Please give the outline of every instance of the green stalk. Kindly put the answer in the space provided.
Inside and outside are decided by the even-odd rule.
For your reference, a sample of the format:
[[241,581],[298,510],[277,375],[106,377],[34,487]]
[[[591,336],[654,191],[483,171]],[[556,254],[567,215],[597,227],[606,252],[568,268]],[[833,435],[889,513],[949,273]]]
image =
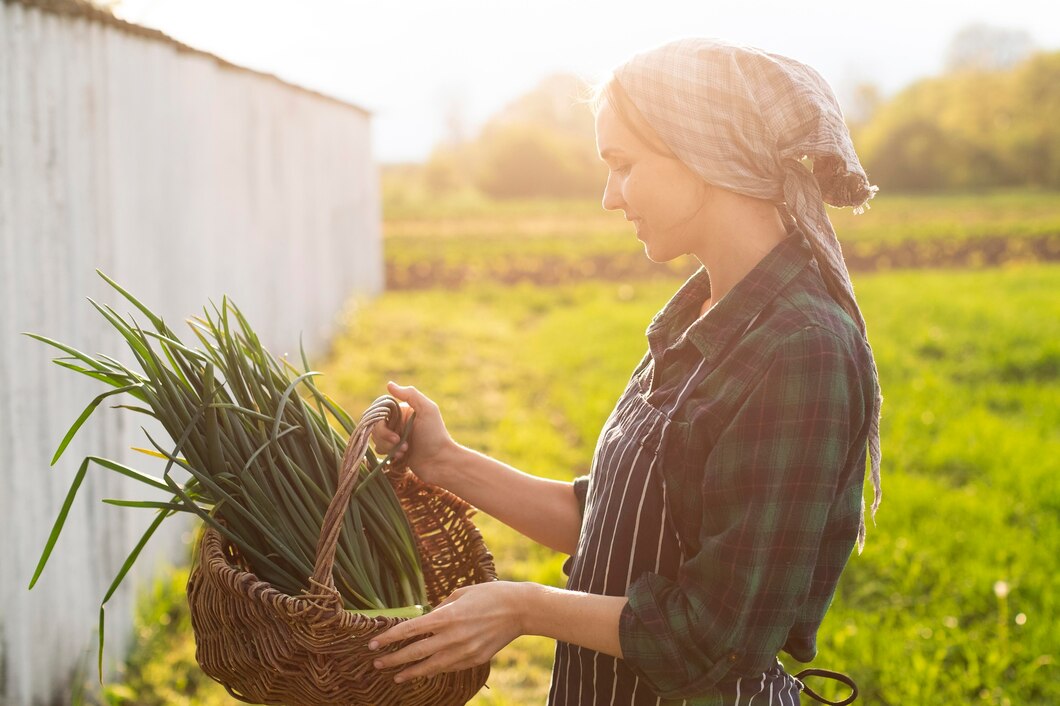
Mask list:
[[[111,324],[128,346],[143,374],[108,356],[93,357],[41,335],[26,334],[65,353],[55,364],[114,388],[94,398],[66,432],[53,459],[54,464],[95,409],[107,398],[127,392],[140,403],[110,405],[155,418],[177,444],[171,453],[142,430],[166,464],[161,480],[97,456],[85,457],[68,492],[31,582],[34,586],[54,548],[90,462],[173,494],[169,501],[106,498],[108,505],[156,510],[158,517],[124,564],[106,597],[105,604],[160,521],[177,512],[191,512],[232,542],[261,579],[294,596],[307,585],[325,512],[334,494],[346,439],[356,426],[353,419],[312,380],[321,374],[311,369],[300,336],[299,349],[303,370],[268,353],[240,309],[226,295],[186,322],[202,348],[190,348],[149,309],[100,271],[99,275],[146,317],[156,330],[142,328],[132,315],[126,320],[111,307],[89,299],[90,304]],[[355,466],[356,486],[342,521],[333,569],[335,583],[347,608],[371,610],[426,603],[426,592],[411,527],[383,470],[391,457],[378,458],[369,448]],[[189,475],[182,487],[170,476],[175,465]],[[404,426],[403,441],[411,429],[411,420]]]
[[412,618],[422,616],[429,612],[429,606],[419,605],[410,605],[404,607],[398,608],[374,610],[357,610],[347,609],[347,613],[359,615],[371,618],[377,617],[392,618]]

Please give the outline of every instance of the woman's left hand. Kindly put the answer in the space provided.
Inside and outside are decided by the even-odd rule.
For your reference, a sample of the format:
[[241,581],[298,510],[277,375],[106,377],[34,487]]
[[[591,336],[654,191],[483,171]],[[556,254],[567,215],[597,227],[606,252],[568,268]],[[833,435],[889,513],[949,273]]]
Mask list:
[[418,662],[396,674],[395,681],[400,682],[444,672],[461,670],[488,662],[500,649],[522,634],[526,592],[533,584],[504,581],[492,581],[456,589],[428,614],[404,621],[372,639],[369,649],[382,650],[390,644],[420,635],[428,635],[390,654],[381,654],[374,662],[376,669],[385,669],[411,662]]

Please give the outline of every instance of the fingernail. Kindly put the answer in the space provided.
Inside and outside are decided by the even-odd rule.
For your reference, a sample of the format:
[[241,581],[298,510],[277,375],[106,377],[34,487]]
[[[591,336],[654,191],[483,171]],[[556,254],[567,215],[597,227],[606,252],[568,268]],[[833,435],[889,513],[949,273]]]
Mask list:
[[394,679],[395,683],[400,683],[404,681],[404,677],[398,676],[397,675]]
[[374,660],[373,665],[376,669],[380,669],[383,665],[381,660]]
[[370,642],[368,646],[370,650],[374,650],[378,648],[378,642],[374,640]]

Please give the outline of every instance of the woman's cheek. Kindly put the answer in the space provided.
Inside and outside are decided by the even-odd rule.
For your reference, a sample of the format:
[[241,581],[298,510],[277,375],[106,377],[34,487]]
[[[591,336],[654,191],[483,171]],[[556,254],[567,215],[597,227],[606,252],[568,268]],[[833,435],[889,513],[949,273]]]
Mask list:
[[640,183],[636,176],[630,174],[624,178],[622,191],[626,202],[632,206],[635,215],[640,216],[640,214],[636,207],[637,200],[640,200]]

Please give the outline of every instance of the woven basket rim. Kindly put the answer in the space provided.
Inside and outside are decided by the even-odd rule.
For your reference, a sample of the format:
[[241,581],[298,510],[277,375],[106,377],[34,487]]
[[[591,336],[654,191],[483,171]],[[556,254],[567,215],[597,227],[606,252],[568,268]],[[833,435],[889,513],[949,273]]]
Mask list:
[[[238,548],[214,528],[203,523],[203,531],[199,539],[202,560],[209,566],[201,566],[200,570],[210,571],[219,576],[232,576],[235,584],[243,587],[247,596],[254,594],[256,600],[263,602],[267,599],[277,600],[287,613],[297,613],[307,610],[316,610],[322,613],[332,613],[344,627],[357,628],[388,626],[410,619],[379,616],[367,616],[344,609],[340,593],[319,585],[316,593],[306,592],[297,596],[290,595],[261,579],[255,574],[232,563],[225,551],[226,545],[238,553]],[[189,576],[189,582],[194,574],[194,569]]]

